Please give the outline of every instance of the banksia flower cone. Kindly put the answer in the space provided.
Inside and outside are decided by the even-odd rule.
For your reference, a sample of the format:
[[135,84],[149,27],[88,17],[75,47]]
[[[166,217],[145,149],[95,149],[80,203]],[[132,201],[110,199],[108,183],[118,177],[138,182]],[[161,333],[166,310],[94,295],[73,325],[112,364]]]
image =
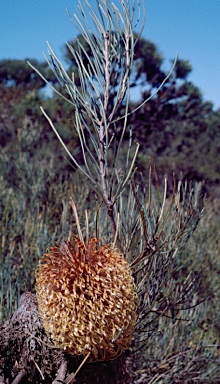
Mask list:
[[119,250],[110,244],[98,246],[98,241],[95,237],[85,244],[76,237],[72,237],[71,241],[64,241],[60,247],[51,247],[46,255],[42,259],[37,271],[36,282],[36,289],[40,315],[46,332],[56,346],[71,354],[78,355],[90,355],[89,361],[115,359],[122,351],[127,349],[133,337],[136,320],[137,298],[136,290],[132,275],[128,264]]

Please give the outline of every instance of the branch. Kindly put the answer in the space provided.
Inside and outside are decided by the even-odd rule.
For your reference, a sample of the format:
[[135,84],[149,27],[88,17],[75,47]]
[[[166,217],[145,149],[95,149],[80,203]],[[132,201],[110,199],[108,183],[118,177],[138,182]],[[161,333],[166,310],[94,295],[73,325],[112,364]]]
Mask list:
[[[177,54],[173,64],[169,73],[168,74],[161,83],[159,87],[157,88],[153,94],[152,94],[140,104],[133,110],[129,113],[127,113],[126,118],[131,115],[137,111],[144,105],[149,101],[158,93],[165,83],[168,80],[172,73],[176,65],[177,60],[178,58],[178,54]],[[122,116],[114,120],[113,123],[115,123],[120,120],[125,118],[125,115]]]
[[64,358],[57,373],[57,375],[55,379],[52,383],[53,384],[57,384],[64,383],[65,378],[67,371],[67,360],[65,359]]
[[21,370],[11,384],[17,384],[21,383],[21,382],[25,375],[25,371],[23,370]]

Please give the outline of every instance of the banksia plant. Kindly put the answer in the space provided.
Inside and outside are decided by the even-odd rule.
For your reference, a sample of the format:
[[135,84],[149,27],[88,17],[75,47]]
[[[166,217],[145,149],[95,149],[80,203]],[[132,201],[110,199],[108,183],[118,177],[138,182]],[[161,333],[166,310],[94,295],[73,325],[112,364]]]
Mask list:
[[89,356],[89,360],[105,360],[117,358],[122,351],[128,349],[133,337],[136,322],[137,296],[136,289],[130,268],[123,255],[117,248],[110,244],[100,246],[97,238],[92,238],[86,244],[76,237],[72,237],[71,241],[64,241],[60,247],[52,247],[42,259],[37,272],[36,289],[40,314],[43,320],[44,327],[48,335],[56,346],[71,354]]
[[[81,37],[76,39],[75,48],[67,44],[77,68],[77,73],[68,73],[50,46],[48,62],[60,83],[59,89],[52,88],[73,107],[73,127],[78,135],[81,148],[82,162],[72,155],[47,113],[41,108],[44,115],[66,151],[73,166],[81,171],[96,196],[96,204],[93,210],[95,219],[89,223],[88,215],[86,221],[86,236],[83,236],[75,204],[70,200],[75,213],[78,235],[63,241],[60,246],[51,247],[41,260],[36,276],[36,289],[40,312],[46,332],[56,346],[75,356],[83,356],[91,361],[116,359],[130,346],[137,363],[140,350],[145,348],[147,342],[152,334],[157,335],[162,316],[175,321],[181,311],[196,305],[196,294],[199,289],[199,272],[193,270],[196,265],[191,260],[183,259],[180,251],[197,226],[202,212],[201,185],[192,186],[182,182],[174,183],[173,193],[168,196],[166,177],[162,196],[157,180],[157,176],[155,171],[156,188],[152,186],[152,167],[150,166],[147,189],[145,184],[139,186],[135,181],[135,162],[140,144],[132,145],[132,131],[127,125],[129,110],[129,90],[135,46],[143,27],[143,22],[139,33],[134,33],[136,26],[144,14],[138,1],[118,0],[118,6],[109,0],[98,0],[96,13],[87,0],[84,7],[78,2],[78,13],[71,19],[81,33]],[[126,156],[122,156],[122,141],[126,139],[127,147]]]

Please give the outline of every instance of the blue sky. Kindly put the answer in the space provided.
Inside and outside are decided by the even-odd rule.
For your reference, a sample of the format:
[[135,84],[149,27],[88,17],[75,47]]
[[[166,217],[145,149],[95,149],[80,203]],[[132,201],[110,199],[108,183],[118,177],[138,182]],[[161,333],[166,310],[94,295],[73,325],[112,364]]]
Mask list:
[[[215,108],[220,108],[220,0],[145,0],[147,16],[143,36],[157,44],[159,50],[167,60],[173,59],[178,51],[179,58],[189,60],[193,67],[193,71],[189,79],[202,90],[204,99],[214,102]],[[66,13],[66,6],[73,15],[77,0],[1,0],[0,15],[0,60],[5,58],[16,59],[34,58],[43,59],[42,51],[47,52],[46,43],[47,39],[56,52],[61,55],[61,49],[67,40],[73,39],[78,34]],[[91,5],[96,1],[90,0]]]

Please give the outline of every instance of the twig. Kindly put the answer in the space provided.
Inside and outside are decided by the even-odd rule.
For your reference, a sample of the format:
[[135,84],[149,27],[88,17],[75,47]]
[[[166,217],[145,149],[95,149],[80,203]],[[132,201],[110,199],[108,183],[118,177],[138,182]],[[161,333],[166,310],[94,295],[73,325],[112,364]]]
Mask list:
[[35,366],[39,372],[42,379],[43,380],[45,380],[45,378],[39,366],[36,362],[32,356],[30,356],[30,357],[33,362]]
[[74,212],[77,226],[78,234],[82,243],[83,243],[85,249],[85,244],[82,233],[79,220],[77,209],[75,204],[72,198],[70,196],[70,204]]
[[39,338],[30,333],[31,332],[26,331],[25,332],[33,338],[35,339],[40,343],[50,348],[54,349],[58,349],[57,347],[52,344],[49,344],[45,342]]
[[124,326],[122,326],[122,327],[117,335],[113,340],[112,338],[112,343],[115,343],[119,338],[120,337],[124,330]]
[[118,212],[117,219],[116,228],[113,244],[114,247],[116,243],[117,242],[117,238],[119,229],[120,218],[120,214]]
[[65,384],[70,384],[74,382],[75,380],[75,378],[78,373],[89,357],[90,356],[90,352],[87,353],[89,354],[87,354],[82,362],[75,372],[76,373],[71,374],[67,379],[65,382]]

